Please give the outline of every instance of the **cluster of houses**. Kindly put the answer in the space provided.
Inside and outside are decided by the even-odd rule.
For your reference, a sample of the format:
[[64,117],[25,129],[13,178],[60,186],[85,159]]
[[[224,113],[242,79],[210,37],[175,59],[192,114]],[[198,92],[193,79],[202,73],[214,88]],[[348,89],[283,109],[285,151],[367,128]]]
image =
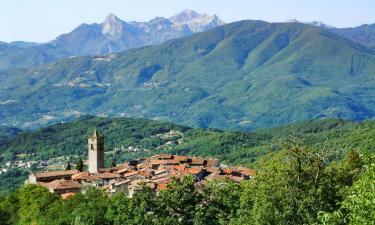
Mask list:
[[130,197],[145,185],[152,189],[156,193],[166,189],[167,185],[172,181],[172,177],[180,178],[189,175],[194,176],[197,183],[203,183],[210,180],[219,179],[230,179],[236,182],[252,178],[257,171],[242,167],[222,167],[218,159],[206,159],[198,157],[183,156],[168,154],[160,154],[147,158],[135,160],[109,168],[104,168],[104,138],[95,131],[93,135],[89,137],[88,144],[89,157],[88,162],[88,172],[82,172],[75,170],[56,171],[31,173],[26,183],[42,185],[51,191],[59,194],[64,198],[71,196],[78,192],[85,192],[88,187],[94,187],[101,188],[110,195],[119,192],[123,192]]
[[5,167],[9,169],[16,168],[27,169],[31,169],[29,168],[35,167],[38,169],[42,169],[49,165],[50,163],[47,161],[41,160],[43,161],[34,161],[36,160],[30,161],[17,160],[15,161],[10,161],[5,163]]

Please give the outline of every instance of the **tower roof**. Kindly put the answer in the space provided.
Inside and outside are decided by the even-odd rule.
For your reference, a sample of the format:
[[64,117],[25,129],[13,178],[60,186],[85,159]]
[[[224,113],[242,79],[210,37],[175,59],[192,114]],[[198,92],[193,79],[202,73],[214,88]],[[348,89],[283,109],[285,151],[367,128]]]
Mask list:
[[93,137],[97,138],[95,137],[101,137],[101,136],[98,131],[96,127],[94,130],[94,132],[92,136]]

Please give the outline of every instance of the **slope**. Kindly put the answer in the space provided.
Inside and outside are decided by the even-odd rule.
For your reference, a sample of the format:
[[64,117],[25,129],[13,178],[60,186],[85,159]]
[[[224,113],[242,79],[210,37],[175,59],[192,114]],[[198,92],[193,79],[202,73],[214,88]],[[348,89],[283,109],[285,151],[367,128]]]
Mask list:
[[6,70],[18,68],[27,68],[55,61],[59,59],[75,56],[98,55],[113,53],[128,49],[150,45],[159,44],[172,39],[180,37],[188,36],[194,33],[205,31],[224,24],[216,15],[212,16],[205,14],[200,14],[191,10],[185,10],[170,18],[158,17],[147,22],[137,22],[135,21],[127,22],[120,19],[112,13],[108,15],[103,23],[82,24],[70,32],[59,36],[50,42],[37,44],[24,42],[14,42],[10,43],[10,47],[20,47],[6,52],[0,50],[0,70]]
[[136,49],[101,57],[78,57],[31,69],[14,71],[0,74],[0,81],[4,91],[0,92],[0,101],[8,103],[0,106],[1,122],[14,126],[31,127],[58,121],[64,118],[88,113],[97,115],[142,117],[166,120],[198,127],[210,127],[226,129],[243,129],[248,130],[279,125],[309,119],[331,117],[356,120],[368,119],[374,116],[375,105],[372,100],[375,96],[374,82],[375,56],[372,50],[334,34],[310,25],[295,23],[269,23],[261,21],[242,21],[229,24],[188,37],[169,41],[161,45]]

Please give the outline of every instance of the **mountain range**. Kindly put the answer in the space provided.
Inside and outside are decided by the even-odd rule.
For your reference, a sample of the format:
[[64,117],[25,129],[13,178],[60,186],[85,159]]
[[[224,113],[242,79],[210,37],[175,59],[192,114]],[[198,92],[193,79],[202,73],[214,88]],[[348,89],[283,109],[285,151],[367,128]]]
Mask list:
[[[314,21],[310,22],[304,22],[308,24],[324,29],[328,30],[334,33],[338,34],[351,40],[359,43],[366,46],[370,47],[374,49],[375,47],[375,23],[373,24],[364,24],[356,27],[340,28],[335,27],[324,23],[320,21]],[[287,21],[286,22],[304,23],[299,21],[295,19],[292,19]]]
[[375,96],[375,52],[369,48],[322,28],[300,23],[272,23],[251,20],[231,23],[189,36],[168,41],[160,45],[144,47],[104,56],[73,57],[37,67],[0,73],[0,123],[20,127],[33,127],[85,114],[109,116],[122,116],[143,117],[171,121],[198,127],[208,127],[251,130],[263,127],[269,127],[307,119],[331,117],[358,120],[373,118],[375,114],[375,105],[373,100]]
[[142,46],[159,44],[171,39],[188,36],[194,33],[206,31],[210,29],[225,24],[216,15],[212,16],[205,14],[200,14],[191,10],[185,10],[169,18],[158,17],[147,22],[126,22],[118,18],[112,13],[108,15],[103,23],[86,24],[82,24],[69,33],[60,35],[55,39],[49,42],[40,44],[19,41],[8,43],[0,43],[0,70],[5,70],[17,68],[26,68],[36,66],[61,59],[74,56],[99,55],[108,54]]

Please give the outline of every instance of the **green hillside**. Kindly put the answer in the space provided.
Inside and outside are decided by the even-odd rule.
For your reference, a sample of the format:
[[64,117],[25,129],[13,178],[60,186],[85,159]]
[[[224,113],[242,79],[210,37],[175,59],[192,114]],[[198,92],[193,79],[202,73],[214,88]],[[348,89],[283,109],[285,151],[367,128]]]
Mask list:
[[[356,149],[362,152],[373,152],[375,148],[375,121],[368,121],[359,123],[334,119],[312,120],[269,129],[262,129],[254,132],[232,131],[224,131],[213,129],[200,129],[143,119],[121,118],[108,118],[85,116],[72,122],[54,125],[34,131],[27,131],[14,135],[9,135],[0,145],[0,153],[4,156],[12,155],[15,159],[19,154],[30,159],[44,160],[55,157],[75,155],[87,158],[87,138],[96,126],[106,138],[105,145],[106,151],[115,154],[118,162],[161,152],[170,152],[180,154],[198,155],[218,158],[226,163],[233,164],[249,165],[269,151],[276,151],[281,142],[288,139],[292,136],[301,140],[307,145],[320,149],[324,145],[341,149]],[[150,150],[150,152],[131,153],[127,152],[112,152],[116,148],[122,147],[134,146]],[[168,133],[171,129],[182,133],[176,137],[163,138],[157,135]],[[173,144],[166,146],[162,146],[171,140]],[[176,140],[182,138],[182,142],[177,144]]]
[[[279,151],[285,141],[295,137],[308,146],[319,151],[327,150],[334,153],[334,159],[340,159],[347,150],[354,149],[363,153],[374,152],[375,148],[375,121],[368,121],[359,123],[333,119],[307,121],[269,129],[264,129],[253,132],[233,131],[224,131],[212,129],[198,129],[144,119],[118,118],[106,118],[86,116],[69,123],[57,124],[34,131],[25,131],[17,134],[8,132],[0,143],[0,169],[9,161],[21,160],[25,161],[34,160],[47,160],[59,158],[64,161],[74,164],[79,157],[87,159],[87,138],[96,126],[105,137],[106,163],[109,167],[113,160],[118,163],[163,152],[173,153],[183,155],[195,155],[219,158],[224,164],[235,165],[241,165],[258,168],[258,160],[271,151]],[[7,173],[0,175],[0,193],[15,189],[22,183],[27,174],[24,169],[12,169]],[[181,135],[164,138],[159,134],[165,134],[172,130],[179,131]],[[138,147],[140,151],[127,151],[129,146]]]
[[35,127],[78,116],[84,114],[139,117],[160,119],[196,127],[203,127],[250,130],[317,118],[338,118],[354,120],[362,120],[374,117],[375,107],[373,99],[375,95],[374,83],[375,55],[373,51],[337,35],[309,25],[294,23],[268,23],[260,21],[242,21],[229,24],[185,38],[176,39],[157,46],[141,48],[103,57],[77,57],[30,69],[0,73],[1,90],[0,95],[0,123],[21,127]]

